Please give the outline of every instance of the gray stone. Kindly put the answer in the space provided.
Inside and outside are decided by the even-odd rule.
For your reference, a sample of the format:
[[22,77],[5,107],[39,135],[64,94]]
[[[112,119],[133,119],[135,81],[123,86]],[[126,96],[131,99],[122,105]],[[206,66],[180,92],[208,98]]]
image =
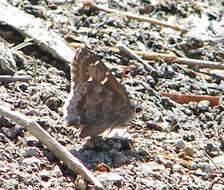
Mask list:
[[184,153],[189,156],[192,157],[193,157],[194,153],[194,149],[191,147],[187,147],[185,148],[184,149]]
[[176,148],[179,149],[184,149],[185,147],[185,142],[182,140],[178,140],[175,144]]
[[101,174],[97,176],[100,181],[104,183],[106,182],[107,183],[113,184],[117,183],[121,183],[121,182],[123,179],[123,177],[115,173],[105,173]]
[[210,102],[206,100],[202,100],[204,101],[200,101],[198,104],[198,111],[201,112],[205,112],[209,111]]
[[15,127],[8,129],[2,129],[2,131],[7,137],[11,139],[15,139],[20,133],[22,131],[22,127],[17,125]]
[[39,154],[39,150],[37,148],[31,147],[33,148],[29,148],[26,150],[25,151],[23,154],[24,157],[28,157],[37,156]]

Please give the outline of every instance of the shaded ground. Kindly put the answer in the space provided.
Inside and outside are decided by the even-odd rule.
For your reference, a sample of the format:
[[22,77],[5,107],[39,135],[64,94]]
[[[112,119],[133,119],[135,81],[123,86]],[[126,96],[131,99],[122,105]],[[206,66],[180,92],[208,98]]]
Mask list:
[[[143,68],[136,70],[129,71],[126,75],[123,82],[130,96],[131,101],[137,104],[137,112],[128,131],[130,137],[118,140],[107,138],[103,140],[99,138],[92,142],[87,139],[79,139],[79,129],[62,127],[63,106],[70,89],[69,72],[61,66],[60,62],[36,46],[32,45],[21,49],[16,58],[18,70],[16,74],[32,76],[32,81],[25,82],[2,83],[0,87],[0,102],[4,102],[13,110],[17,110],[34,119],[58,141],[81,159],[85,164],[105,185],[107,189],[224,189],[223,177],[224,159],[220,156],[224,156],[224,127],[223,123],[224,107],[222,103],[218,106],[211,107],[207,101],[182,105],[160,96],[158,92],[178,92],[199,95],[206,95],[219,96],[223,95],[223,78],[206,75],[210,72],[223,76],[222,71],[204,69],[205,74],[201,74],[202,69],[175,64],[169,64],[163,61],[150,62],[158,72],[155,76],[151,76],[149,71]],[[13,5],[26,12],[48,21],[52,21],[52,29],[63,37],[68,34],[72,35],[76,42],[86,44],[103,59],[105,63],[117,78],[121,77],[122,71],[121,66],[132,65],[137,61],[129,59],[108,47],[115,46],[117,42],[121,41],[130,48],[143,51],[148,50],[163,53],[172,53],[181,57],[185,56],[205,60],[223,62],[223,33],[223,1],[209,1],[205,2],[197,1],[150,1],[108,1],[107,3],[110,8],[144,15],[182,25],[189,29],[188,33],[184,34],[178,31],[153,25],[100,11],[82,10],[80,2],[49,1],[8,1]],[[31,135],[20,126],[6,119],[1,119],[0,140],[0,187],[4,189],[75,189],[81,182],[77,180],[77,175],[72,172]],[[0,27],[0,36],[14,46],[19,44],[25,39],[10,27]],[[217,169],[212,160],[217,163],[217,159],[222,160]],[[109,171],[101,171],[102,164]],[[87,189],[91,188],[90,184]]]

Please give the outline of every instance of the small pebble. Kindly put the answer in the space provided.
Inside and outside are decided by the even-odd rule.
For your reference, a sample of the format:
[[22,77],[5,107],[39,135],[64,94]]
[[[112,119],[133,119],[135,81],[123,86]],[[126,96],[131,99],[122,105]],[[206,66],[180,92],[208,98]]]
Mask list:
[[198,105],[198,111],[201,112],[205,112],[209,111],[210,102],[206,100],[203,100],[199,102]]
[[99,181],[105,182],[109,182],[111,184],[117,184],[115,185],[121,184],[121,183],[123,179],[123,177],[115,173],[104,173],[97,176],[97,178],[101,180]]
[[196,138],[194,134],[186,134],[188,135],[184,135],[183,138],[185,141],[190,142],[194,141]]
[[195,170],[199,168],[201,166],[197,163],[192,163],[191,165],[191,169]]
[[28,88],[29,85],[26,83],[22,83],[19,85],[19,89],[23,92],[25,92]]
[[202,172],[203,172],[210,176],[211,174],[212,176],[212,169],[210,165],[206,163],[199,165],[200,168]]
[[173,169],[173,162],[172,162],[168,160],[168,162],[167,160],[164,164],[164,166],[167,168]]
[[76,189],[79,190],[85,190],[87,186],[85,180],[84,181],[83,177],[79,176],[77,176],[77,178],[75,182],[76,186]]
[[30,136],[26,138],[25,143],[25,144],[29,146],[34,146],[37,142],[38,144],[38,139],[33,136]]
[[5,135],[1,133],[0,134],[0,142],[4,143],[8,142],[8,141]]
[[44,181],[48,181],[48,180],[50,177],[50,175],[48,171],[44,170],[43,169],[40,173],[41,180]]
[[184,149],[184,153],[189,156],[192,157],[193,157],[194,153],[194,149],[190,147],[185,147]]
[[35,165],[39,167],[43,164],[41,160],[40,162],[40,159],[34,157],[32,158],[26,158],[22,160],[22,164],[27,165]]
[[50,98],[49,98],[46,103],[47,106],[53,111],[58,111],[58,109],[62,104],[62,100],[54,97]]
[[22,127],[16,125],[15,127],[8,129],[2,129],[2,131],[7,137],[11,139],[15,139],[21,132],[22,131]]
[[23,154],[24,157],[28,157],[37,156],[39,152],[40,151],[36,148],[32,147],[32,148],[27,149]]
[[175,144],[176,148],[179,149],[184,149],[185,147],[185,142],[182,140],[178,140]]
[[215,145],[211,143],[207,143],[205,147],[204,147],[206,152],[217,151],[218,149]]

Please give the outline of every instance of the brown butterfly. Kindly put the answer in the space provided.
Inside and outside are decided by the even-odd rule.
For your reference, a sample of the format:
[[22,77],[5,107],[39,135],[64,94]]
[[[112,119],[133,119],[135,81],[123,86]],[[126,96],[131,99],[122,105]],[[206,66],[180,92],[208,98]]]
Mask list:
[[65,105],[64,113],[65,123],[66,126],[70,126],[81,127],[82,129],[80,136],[83,137],[92,136],[96,136],[104,131],[109,128],[118,127],[122,127],[133,117],[134,113],[134,108],[131,104],[127,94],[125,90],[103,63],[95,54],[91,52],[86,48],[81,48],[76,51],[75,56],[71,65],[71,90],[67,101]]

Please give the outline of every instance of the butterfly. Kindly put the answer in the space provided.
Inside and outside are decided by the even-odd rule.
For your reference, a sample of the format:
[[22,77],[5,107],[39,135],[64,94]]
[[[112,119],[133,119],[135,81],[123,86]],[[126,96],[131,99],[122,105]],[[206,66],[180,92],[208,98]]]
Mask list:
[[99,58],[99,57],[86,48],[79,48],[76,52],[73,61],[71,65],[71,89],[67,100],[65,104],[64,111],[64,119],[66,127],[73,126],[82,128],[80,136],[83,138],[89,136],[96,136],[105,131],[106,129],[125,126],[133,117],[135,108],[130,101],[127,93],[123,87],[116,79]]

